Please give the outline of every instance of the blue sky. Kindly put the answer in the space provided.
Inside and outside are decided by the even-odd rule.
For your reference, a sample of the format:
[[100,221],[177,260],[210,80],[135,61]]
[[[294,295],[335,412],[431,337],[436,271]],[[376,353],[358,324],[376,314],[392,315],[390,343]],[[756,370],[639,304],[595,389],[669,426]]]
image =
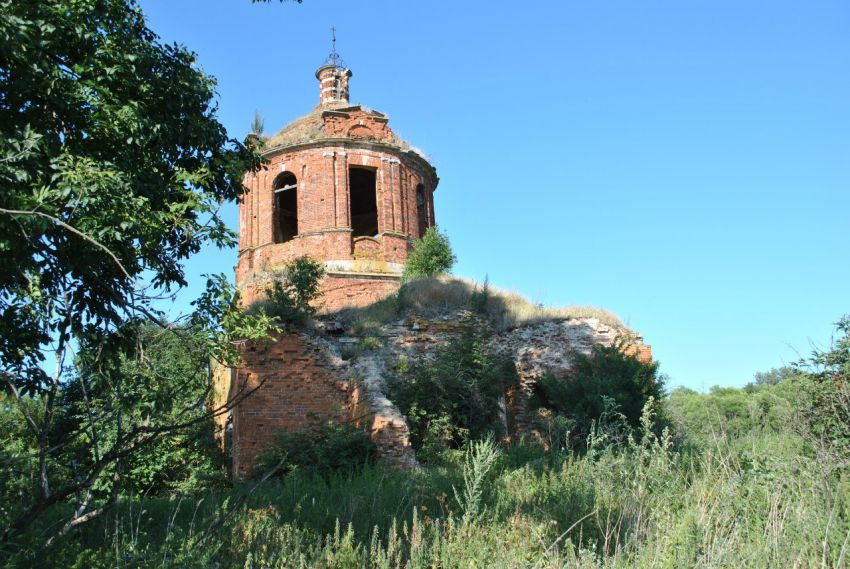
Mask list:
[[[645,336],[673,386],[744,385],[757,372],[788,363],[829,342],[833,322],[850,309],[850,3],[840,1],[706,1],[534,2],[307,0],[302,4],[251,4],[249,0],[142,0],[152,30],[197,52],[200,65],[219,80],[220,118],[233,136],[245,135],[255,109],[261,110],[269,134],[308,111],[318,102],[314,72],[330,51],[329,28],[336,26],[339,52],[352,70],[351,99],[389,114],[391,128],[429,155],[442,178],[434,200],[438,223],[449,235],[458,258],[455,274],[491,282],[547,304],[587,304],[608,308]],[[232,272],[237,253],[208,251],[190,262],[189,273]],[[229,205],[223,213],[235,230],[236,208]],[[196,277],[185,301],[202,284]]]

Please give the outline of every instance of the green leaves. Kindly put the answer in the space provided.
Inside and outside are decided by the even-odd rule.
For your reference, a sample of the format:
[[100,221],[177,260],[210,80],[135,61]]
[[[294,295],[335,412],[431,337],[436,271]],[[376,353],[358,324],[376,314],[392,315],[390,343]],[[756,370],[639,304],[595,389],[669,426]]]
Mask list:
[[663,377],[658,375],[658,362],[645,363],[626,353],[624,344],[616,343],[611,346],[595,345],[590,355],[575,353],[573,371],[566,378],[545,375],[540,379],[541,397],[540,405],[555,413],[563,415],[572,421],[575,435],[582,441],[589,434],[594,423],[613,409],[623,416],[629,427],[638,429],[643,408],[650,399],[659,400],[663,395]]
[[239,294],[233,288],[223,274],[207,275],[206,289],[192,304],[195,309],[190,320],[193,329],[204,335],[209,354],[219,362],[229,365],[239,364],[240,356],[236,346],[238,342],[246,340],[261,342],[269,339],[269,334],[277,329],[274,320],[263,311],[250,314],[242,310],[239,304]]
[[485,350],[485,337],[474,322],[468,322],[460,334],[445,345],[438,348],[433,359],[422,358],[411,365],[409,372],[388,380],[388,396],[403,412],[410,422],[412,442],[418,451],[427,447],[427,455],[434,456],[437,446],[460,448],[468,440],[479,439],[491,433],[499,433],[502,429],[499,417],[499,401],[508,386],[516,381],[516,372],[511,362],[493,356]]
[[448,237],[435,227],[429,227],[423,236],[414,243],[414,247],[409,256],[404,271],[405,280],[421,277],[432,277],[449,272],[456,260],[449,243]]
[[[93,325],[106,331],[131,314],[150,311],[151,299],[185,284],[183,262],[207,241],[222,247],[232,245],[235,237],[217,213],[221,201],[239,197],[243,172],[257,167],[261,159],[228,135],[215,117],[214,80],[194,67],[195,55],[179,45],[162,45],[147,27],[137,6],[127,0],[48,2],[0,2],[0,146],[0,288],[0,309],[5,315],[17,311],[18,342],[29,336],[29,364],[16,359],[15,375],[25,382],[42,375],[37,369],[44,338],[56,327],[57,302],[63,304],[71,320],[63,325],[78,332]],[[32,282],[37,274],[44,313],[21,310],[33,291]],[[0,334],[16,333],[0,324]],[[0,353],[3,362],[12,354]]]
[[[45,411],[32,424],[41,493],[9,527],[20,530],[51,506],[76,497],[78,514],[113,500],[123,471],[147,445],[204,418],[205,409],[188,405],[175,415],[161,389],[174,369],[144,367],[144,352],[132,352],[133,341],[143,347],[147,338],[137,335],[139,322],[164,323],[156,304],[186,284],[185,261],[207,244],[231,247],[235,238],[219,215],[219,206],[242,195],[242,176],[260,166],[261,158],[228,135],[216,116],[215,80],[196,67],[196,56],[181,45],[163,45],[148,27],[138,6],[131,0],[48,0],[33,2],[0,0],[0,376],[23,414],[25,398],[32,397]],[[238,297],[223,275],[210,278],[180,339],[204,361],[236,362],[235,341],[243,338],[263,340],[273,322],[263,314],[247,315],[239,308]],[[62,414],[58,401],[74,386],[80,389],[78,430],[68,429],[57,442],[52,438]],[[52,477],[73,462],[80,468],[71,476]],[[206,366],[196,377],[207,387],[211,378]],[[56,360],[48,368],[44,361],[48,354]]]
[[324,275],[324,267],[322,263],[307,256],[303,256],[295,259],[280,270],[273,272],[271,285],[266,291],[268,300],[264,305],[265,312],[282,323],[290,323],[299,322],[316,312],[315,303],[321,296],[320,283]]

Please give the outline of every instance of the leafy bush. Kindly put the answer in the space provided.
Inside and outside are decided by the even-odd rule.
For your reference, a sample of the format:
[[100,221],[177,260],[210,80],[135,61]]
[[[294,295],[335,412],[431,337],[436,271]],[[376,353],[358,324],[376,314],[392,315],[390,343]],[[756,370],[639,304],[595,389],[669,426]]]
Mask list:
[[815,350],[809,359],[798,364],[798,368],[804,372],[806,380],[803,385],[806,396],[801,407],[806,433],[818,446],[821,451],[833,457],[846,466],[850,461],[850,316],[844,316],[836,325],[839,337],[828,350]]
[[299,322],[316,313],[315,302],[321,295],[320,286],[321,280],[324,276],[324,267],[322,263],[307,256],[301,256],[288,263],[284,268],[274,272],[272,285],[266,290],[268,302],[263,305],[266,313],[285,323]]
[[[123,383],[126,423],[132,417],[151,426],[187,421],[187,427],[163,434],[127,457],[120,465],[123,474],[122,491],[156,495],[184,491],[197,491],[227,485],[225,461],[214,439],[214,421],[204,408],[209,402],[211,383],[209,357],[188,328],[175,326],[167,329],[149,324],[127,327],[126,333],[133,338],[133,348],[120,355],[114,375]],[[86,430],[88,413],[97,414],[116,411],[113,401],[103,397],[101,384],[105,381],[90,365],[90,348],[86,346],[80,357],[81,375],[68,382],[62,391],[62,400],[66,415],[58,426],[61,430]],[[98,435],[100,445],[109,444],[120,435],[120,423],[106,425]],[[78,464],[84,464],[92,458],[86,454],[84,445],[81,449],[69,448]]]
[[405,267],[404,276],[406,280],[423,277],[433,277],[449,272],[456,259],[451,249],[448,237],[435,227],[430,227],[420,239],[416,240]]
[[606,412],[610,414],[613,410],[622,415],[628,427],[633,429],[639,426],[642,410],[650,399],[660,400],[663,395],[663,378],[658,375],[658,362],[644,363],[635,356],[627,354],[622,344],[616,343],[611,346],[595,345],[590,356],[579,353],[574,354],[573,370],[568,377],[562,378],[547,374],[539,380],[538,404],[555,414],[567,417],[572,423],[572,434],[577,442],[584,442],[592,427]]
[[478,520],[483,513],[482,502],[485,497],[485,490],[493,469],[501,455],[501,451],[491,436],[481,440],[472,442],[465,453],[463,467],[463,488],[461,492],[453,488],[455,499],[467,520]]
[[480,439],[491,433],[501,433],[502,427],[499,417],[499,402],[508,385],[516,381],[515,371],[509,361],[495,358],[485,351],[483,334],[470,321],[463,329],[460,335],[447,344],[437,349],[433,360],[423,359],[409,363],[409,371],[388,380],[388,395],[406,415],[410,424],[412,442],[415,448],[429,451],[419,455],[426,462],[439,448],[460,448],[468,440]]
[[256,470],[257,474],[267,473],[270,469],[277,469],[275,474],[284,475],[294,471],[304,472],[313,475],[325,477],[338,472],[356,472],[374,460],[376,447],[368,432],[351,424],[328,421],[313,424],[301,431],[291,432],[280,430],[276,434],[274,443],[265,449],[259,457]]
[[800,380],[791,379],[775,384],[764,382],[757,385],[749,385],[742,389],[714,386],[705,394],[683,387],[675,388],[664,403],[668,417],[680,442],[702,446],[711,445],[718,434],[726,434],[734,437],[755,431],[774,433],[780,432],[798,421],[796,409],[802,395]]

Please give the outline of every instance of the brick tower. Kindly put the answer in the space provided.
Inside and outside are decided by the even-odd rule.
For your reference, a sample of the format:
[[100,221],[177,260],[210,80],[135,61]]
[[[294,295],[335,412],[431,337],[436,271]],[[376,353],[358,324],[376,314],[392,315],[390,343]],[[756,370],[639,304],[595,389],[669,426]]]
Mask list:
[[299,256],[308,255],[325,263],[326,277],[322,284],[324,309],[330,311],[346,306],[362,306],[382,298],[396,290],[413,241],[434,223],[433,193],[439,181],[434,167],[412,147],[397,137],[389,127],[387,115],[349,102],[349,82],[353,72],[343,66],[335,51],[316,72],[319,88],[319,103],[310,113],[289,124],[273,136],[263,139],[263,155],[269,162],[265,170],[245,176],[244,185],[248,190],[239,206],[239,247],[236,281],[247,304],[261,298],[276,268]]

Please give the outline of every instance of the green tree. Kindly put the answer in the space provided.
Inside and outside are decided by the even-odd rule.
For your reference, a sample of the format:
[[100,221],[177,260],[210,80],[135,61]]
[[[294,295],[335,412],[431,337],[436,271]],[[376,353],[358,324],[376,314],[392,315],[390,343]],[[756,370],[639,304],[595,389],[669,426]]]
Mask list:
[[794,425],[801,393],[798,378],[774,384],[767,383],[756,386],[749,385],[743,389],[713,386],[708,393],[700,393],[684,387],[675,388],[663,403],[677,436],[683,442],[704,447],[714,445],[720,433],[734,437],[744,436],[748,433],[781,433]]
[[[22,530],[46,510],[70,500],[75,512],[62,531],[89,520],[114,500],[128,458],[167,434],[196,423],[203,413],[194,407],[181,410],[177,423],[157,424],[127,409],[134,404],[131,387],[116,370],[137,339],[134,322],[149,321],[165,325],[156,303],[171,296],[186,284],[184,261],[208,243],[220,247],[232,247],[235,237],[218,214],[221,203],[239,198],[243,173],[260,167],[260,158],[228,134],[216,118],[215,81],[196,67],[195,56],[182,46],[161,44],[132,0],[48,0],[37,2],[0,1],[0,326],[0,375],[33,439],[39,489],[20,505],[6,532]],[[236,358],[234,338],[265,338],[270,321],[262,315],[244,316],[225,277],[213,276],[186,320],[182,338],[223,361]],[[86,407],[85,426],[55,436],[64,385],[76,378]],[[63,478],[62,448],[79,444],[92,457],[85,468]],[[82,374],[83,359],[73,355],[77,349],[91,355]],[[94,398],[109,402],[97,410]]]
[[[110,407],[120,414],[121,424],[143,423],[149,427],[168,430],[186,420],[189,424],[154,440],[130,454],[122,462],[122,490],[139,494],[154,495],[177,490],[196,490],[223,482],[225,478],[223,457],[214,439],[215,428],[212,414],[208,412],[213,402],[212,386],[209,380],[211,361],[202,339],[186,338],[194,333],[189,326],[166,328],[142,321],[125,324],[122,333],[135,339],[114,362],[115,368],[110,368],[104,360],[84,348],[79,357],[79,374],[62,387],[64,429],[86,431],[88,413],[104,415]],[[76,445],[82,451],[75,456],[77,464],[86,464],[92,461],[91,445],[95,442],[86,433]],[[92,435],[100,438],[99,445],[116,440],[119,421],[110,421]],[[121,382],[123,402],[110,390],[99,387],[103,380]]]
[[405,267],[404,273],[405,279],[424,277],[433,277],[449,272],[456,261],[447,236],[435,227],[430,227],[420,239],[416,240]]
[[595,344],[590,355],[575,353],[573,371],[567,377],[543,376],[540,381],[540,404],[558,415],[569,418],[577,441],[583,440],[590,432],[592,426],[605,414],[613,411],[622,415],[627,425],[635,430],[639,427],[643,409],[651,397],[658,402],[664,395],[664,378],[658,372],[659,362],[643,362],[633,355],[629,355],[620,342],[610,346]]
[[782,366],[784,367],[774,368],[766,372],[758,372],[754,374],[754,381],[750,384],[746,388],[751,389],[767,385],[777,385],[783,381],[798,378],[800,374],[799,371],[790,366]]
[[271,286],[266,290],[267,302],[262,305],[266,313],[284,323],[289,323],[302,321],[316,312],[315,302],[321,297],[320,283],[325,274],[323,264],[318,261],[307,256],[301,256],[288,263],[281,269],[272,273],[273,280]]
[[259,111],[260,110],[255,110],[255,114],[251,124],[251,133],[258,135],[262,135],[264,132],[264,121]]
[[846,315],[835,324],[838,336],[827,350],[816,349],[809,358],[798,363],[796,367],[804,374],[804,388],[806,396],[802,404],[802,413],[805,431],[821,451],[826,454],[836,463],[846,468],[850,461],[850,315]]

